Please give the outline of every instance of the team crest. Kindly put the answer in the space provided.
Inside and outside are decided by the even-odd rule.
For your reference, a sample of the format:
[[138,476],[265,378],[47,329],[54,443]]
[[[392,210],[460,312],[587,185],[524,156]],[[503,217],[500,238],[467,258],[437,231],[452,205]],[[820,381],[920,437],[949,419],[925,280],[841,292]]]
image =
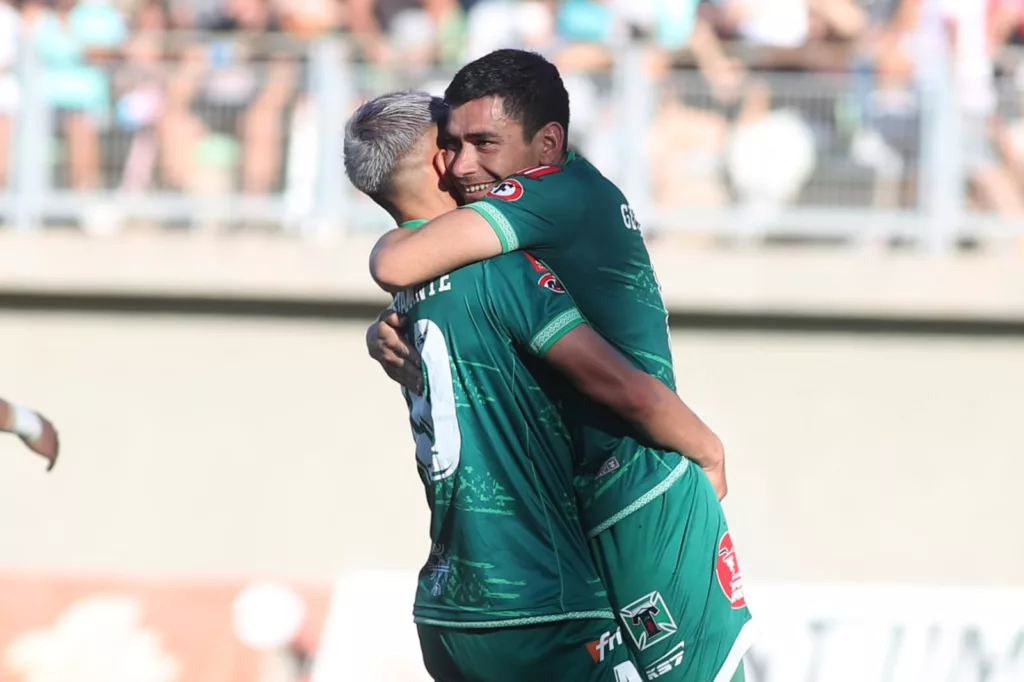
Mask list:
[[542,275],[538,281],[538,284],[543,287],[557,293],[566,293],[564,288],[555,276],[550,273],[546,274]]
[[555,275],[541,262],[528,252],[523,252],[526,257],[536,272],[541,273],[541,277],[538,280],[538,285],[548,289],[557,293],[566,293],[566,291]]
[[620,610],[619,615],[631,637],[639,650],[644,650],[676,633],[678,628],[662,597],[659,592],[655,591],[633,602]]
[[499,199],[506,201],[515,201],[522,197],[524,192],[522,184],[514,179],[508,179],[502,181],[491,190],[487,195]]

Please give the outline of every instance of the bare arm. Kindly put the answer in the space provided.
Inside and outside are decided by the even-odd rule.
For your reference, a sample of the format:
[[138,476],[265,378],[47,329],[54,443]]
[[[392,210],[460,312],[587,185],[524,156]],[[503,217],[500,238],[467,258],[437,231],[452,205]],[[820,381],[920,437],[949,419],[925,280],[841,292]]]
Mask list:
[[681,453],[696,462],[707,472],[721,499],[725,494],[724,451],[721,441],[679,397],[659,380],[639,370],[589,326],[581,324],[556,342],[544,355],[545,359],[567,376],[581,392],[611,409],[635,425],[643,434],[660,447]]
[[52,424],[49,420],[30,409],[0,399],[0,430],[16,434],[25,442],[28,447],[49,461],[48,472],[55,465],[59,449],[59,443],[56,431]]
[[370,257],[370,273],[379,286],[386,291],[393,293],[469,264],[502,254],[502,245],[493,229],[480,214],[472,210],[455,210],[441,216],[415,230],[396,228],[383,235],[374,247]]

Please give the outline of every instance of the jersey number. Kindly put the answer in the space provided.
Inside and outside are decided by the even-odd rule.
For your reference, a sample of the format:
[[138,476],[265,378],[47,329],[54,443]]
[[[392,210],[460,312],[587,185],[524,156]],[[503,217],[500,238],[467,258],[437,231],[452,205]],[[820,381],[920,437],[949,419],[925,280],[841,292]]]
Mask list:
[[446,341],[439,327],[427,318],[416,321],[413,330],[413,339],[426,371],[426,379],[423,397],[405,393],[410,400],[410,421],[416,445],[416,455],[418,462],[427,472],[432,481],[440,481],[454,474],[460,462],[461,444],[461,433],[457,418],[450,357]]
[[621,216],[625,227],[630,230],[635,231],[641,231],[641,226],[632,208],[627,204],[622,204],[620,207]]

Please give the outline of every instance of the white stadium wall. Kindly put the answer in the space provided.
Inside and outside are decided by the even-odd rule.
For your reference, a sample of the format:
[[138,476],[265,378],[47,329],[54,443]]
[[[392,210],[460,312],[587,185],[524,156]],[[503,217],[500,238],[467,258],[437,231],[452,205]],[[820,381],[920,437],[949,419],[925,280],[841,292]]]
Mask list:
[[[409,615],[415,570],[427,551],[425,503],[412,460],[411,441],[399,393],[364,355],[364,322],[322,322],[137,315],[32,314],[0,314],[0,394],[45,409],[60,425],[64,451],[52,475],[13,438],[0,439],[0,567],[48,573],[206,578],[266,576],[336,585],[312,681],[426,682]],[[727,503],[749,599],[762,634],[747,660],[749,682],[1022,682],[1024,676],[1024,543],[1021,535],[1024,435],[1017,424],[1024,381],[1024,343],[1016,340],[676,331],[673,350],[684,396],[722,435],[728,449],[731,492]],[[386,637],[364,624],[367,609],[388,624]]]
[[[341,568],[415,567],[427,552],[425,502],[415,470],[403,399],[364,353],[363,322],[313,322],[163,316],[114,316],[4,312],[0,317],[0,394],[41,407],[59,424],[65,450],[51,475],[12,438],[0,439],[0,565],[29,568],[194,576],[268,574],[330,582]],[[674,350],[681,392],[721,435],[727,446],[731,492],[726,504],[746,576],[754,582],[805,581],[1024,586],[1024,498],[1018,492],[1024,476],[1024,433],[1018,423],[1024,401],[1024,341],[988,339],[690,332],[674,331]]]

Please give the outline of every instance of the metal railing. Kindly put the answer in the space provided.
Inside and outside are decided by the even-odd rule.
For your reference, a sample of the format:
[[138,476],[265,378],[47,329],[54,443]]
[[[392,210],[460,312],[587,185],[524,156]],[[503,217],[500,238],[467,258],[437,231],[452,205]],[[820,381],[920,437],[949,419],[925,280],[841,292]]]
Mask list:
[[[1000,81],[999,131],[964,125],[951,83],[938,82],[882,92],[869,74],[755,73],[725,92],[696,71],[673,71],[661,80],[646,76],[644,45],[620,49],[609,72],[564,74],[573,102],[572,142],[624,188],[649,232],[694,231],[746,241],[779,235],[871,242],[898,237],[943,250],[963,236],[1008,236],[1022,233],[1022,217],[1005,201],[994,211],[975,210],[967,199],[986,179],[978,163],[987,160],[1004,171],[1002,179],[1024,197],[1024,173],[1016,171],[1017,140],[1024,170],[1024,91],[1010,75]],[[120,61],[88,66],[94,81],[91,99],[65,102],[54,88],[64,76],[40,62],[32,50],[24,49],[12,79],[21,93],[14,111],[7,186],[0,190],[0,220],[20,230],[70,220],[92,231],[111,231],[137,221],[197,229],[234,229],[262,225],[302,234],[385,229],[388,216],[349,186],[342,165],[342,123],[357,103],[384,90],[425,86],[439,92],[452,73],[378,69],[353,60],[344,39],[254,42],[248,37],[163,36],[160,60]]]

